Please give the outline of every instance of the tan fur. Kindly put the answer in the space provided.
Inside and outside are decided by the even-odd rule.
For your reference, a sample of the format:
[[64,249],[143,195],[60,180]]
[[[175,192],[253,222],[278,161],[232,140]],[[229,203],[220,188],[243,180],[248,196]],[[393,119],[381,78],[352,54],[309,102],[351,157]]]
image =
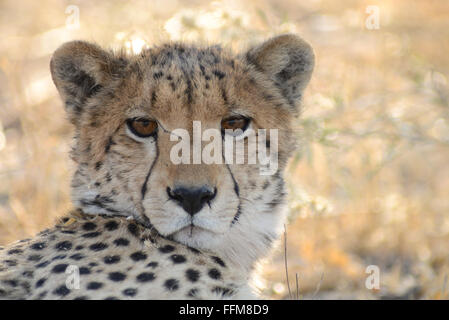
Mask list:
[[[225,265],[216,262],[218,257],[210,253],[196,251],[167,240],[153,236],[151,231],[130,220],[111,217],[87,216],[78,212],[74,212],[64,218],[51,230],[45,230],[33,239],[12,244],[4,255],[15,258],[1,261],[0,268],[11,268],[9,276],[16,281],[14,285],[4,279],[0,285],[3,294],[13,299],[90,299],[94,293],[94,299],[196,299],[229,298],[237,294],[247,284],[244,276],[236,274]],[[196,282],[187,278],[185,265],[173,263],[173,256],[184,256],[192,268],[200,276]],[[75,266],[81,278],[78,289],[73,282],[67,289],[66,284],[74,274],[68,266]],[[106,248],[97,251],[89,256],[90,247],[98,243],[107,244]],[[166,280],[175,279],[177,288],[173,290],[164,290]],[[125,279],[118,281],[111,280],[111,273],[120,273],[126,275]],[[102,237],[83,238],[82,234],[102,232]],[[211,270],[217,270],[220,274],[219,279],[212,279],[208,274]],[[120,246],[115,244],[117,239],[126,239],[130,244]],[[100,290],[88,289],[93,283],[102,283]],[[39,250],[29,248],[42,242],[46,246]],[[108,231],[108,224],[116,223],[117,229]],[[94,229],[85,230],[84,226],[89,223],[95,225]],[[14,270],[8,265],[8,261],[13,261],[17,264]],[[164,252],[165,246],[173,246],[173,251]],[[134,233],[129,232],[130,226],[136,228]],[[128,289],[131,294],[123,294]],[[142,273],[146,276],[138,278]],[[117,256],[121,259],[116,262]],[[20,252],[12,254],[15,250]],[[163,271],[169,269],[170,273]]]
[[[78,41],[65,44],[56,51],[51,62],[52,77],[65,104],[68,116],[76,129],[72,157],[78,166],[72,181],[72,196],[75,207],[90,215],[123,216],[115,219],[125,224],[124,219],[131,216],[140,225],[156,232],[158,241],[171,241],[188,257],[189,265],[198,265],[197,259],[192,262],[183,247],[189,246],[222,258],[233,272],[228,273],[221,286],[233,282],[243,293],[247,291],[246,283],[254,264],[268,253],[279,235],[285,219],[285,193],[283,171],[296,143],[292,129],[293,121],[298,112],[302,92],[310,79],[314,62],[313,52],[309,45],[295,35],[283,35],[269,40],[245,53],[236,55],[226,49],[173,43],[145,50],[141,54],[132,56],[105,51],[94,44]],[[193,136],[193,121],[201,121],[202,131],[212,128],[220,131],[222,119],[239,114],[251,119],[251,129],[278,129],[278,171],[272,175],[260,175],[261,164],[187,164],[175,165],[170,158],[170,151],[177,142],[169,140],[174,129],[185,129]],[[167,196],[168,190],[179,186],[190,188],[205,187],[217,190],[215,198],[192,218]],[[157,121],[159,126],[157,136],[146,138],[135,137],[127,128],[126,121],[133,118],[147,118]],[[185,292],[180,296],[157,289],[155,295],[147,293],[139,298],[186,297]],[[182,271],[172,269],[161,271],[159,276],[166,277]],[[70,236],[71,242],[83,244],[85,240],[76,236]],[[36,298],[40,293],[31,289],[26,298]],[[0,278],[10,278],[25,269],[4,276],[0,271]],[[56,228],[51,233],[61,238],[60,229]],[[23,257],[23,268],[33,268]],[[102,291],[92,297],[101,298],[107,293]],[[98,238],[111,242],[103,232]],[[206,283],[203,292],[210,292],[210,284]],[[52,288],[62,280],[58,278],[52,282]],[[152,249],[147,247],[149,257],[154,257]],[[243,275],[239,280],[233,280],[237,273]],[[73,298],[75,294],[63,296]]]

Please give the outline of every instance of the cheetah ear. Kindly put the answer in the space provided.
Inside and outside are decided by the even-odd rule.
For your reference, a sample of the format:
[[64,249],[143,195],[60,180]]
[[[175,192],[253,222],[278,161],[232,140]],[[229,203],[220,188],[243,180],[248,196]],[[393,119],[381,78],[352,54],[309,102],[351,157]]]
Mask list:
[[118,61],[114,59],[112,55],[102,49],[97,45],[82,41],[73,41],[64,44],[55,51],[50,62],[50,67],[53,80],[64,102],[70,121],[76,125],[82,112],[87,99],[95,95],[113,79],[114,75],[114,71],[117,67]]
[[256,47],[249,50],[246,55],[247,60],[259,70],[266,74],[276,85],[292,106],[296,107],[296,102],[300,100],[303,91],[309,82],[314,66],[314,55],[312,47],[298,36],[291,34],[286,34],[275,37],[268,40]]

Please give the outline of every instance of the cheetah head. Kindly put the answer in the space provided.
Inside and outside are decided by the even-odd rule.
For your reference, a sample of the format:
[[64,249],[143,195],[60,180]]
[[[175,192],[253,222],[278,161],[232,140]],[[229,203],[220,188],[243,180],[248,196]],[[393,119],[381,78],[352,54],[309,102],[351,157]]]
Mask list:
[[[55,52],[51,61],[51,71],[54,82],[64,102],[68,117],[76,129],[72,157],[77,166],[71,183],[73,203],[87,213],[131,216],[158,231],[161,235],[195,248],[214,251],[244,267],[251,267],[256,260],[261,257],[278,237],[285,219],[283,169],[296,144],[292,124],[297,114],[302,93],[310,79],[314,63],[313,51],[307,43],[295,35],[281,35],[239,54],[234,54],[217,46],[203,47],[174,43],[145,50],[136,55],[106,51],[94,44],[78,41],[66,43]],[[276,158],[275,170],[269,174],[262,174],[263,163],[249,163],[249,156],[260,152],[249,148],[255,141],[264,141],[265,151]],[[212,151],[206,147],[208,142],[243,141],[244,149],[229,149],[243,156],[243,163],[225,161],[223,143]],[[184,161],[176,161],[180,140],[191,142],[191,149],[184,154]],[[205,163],[201,156],[208,152],[216,161]],[[251,140],[262,136],[260,129],[266,129],[265,140]],[[224,129],[239,129],[230,133]],[[206,132],[219,133],[207,136]]]

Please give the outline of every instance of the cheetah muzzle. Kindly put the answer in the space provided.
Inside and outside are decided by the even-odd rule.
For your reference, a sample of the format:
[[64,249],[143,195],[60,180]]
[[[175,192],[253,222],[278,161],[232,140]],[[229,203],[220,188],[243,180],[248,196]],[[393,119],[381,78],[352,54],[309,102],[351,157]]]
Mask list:
[[[78,41],[66,43],[55,52],[50,63],[51,73],[75,132],[71,156],[76,166],[71,185],[73,205],[76,209],[50,229],[42,232],[32,239],[19,241],[0,250],[0,298],[13,299],[211,299],[228,298],[241,299],[257,297],[248,282],[257,261],[266,256],[279,238],[286,216],[283,172],[296,144],[294,122],[299,113],[301,97],[313,71],[314,55],[310,46],[296,35],[280,35],[238,54],[217,46],[205,47],[180,43],[171,43],[147,49],[136,55],[107,51],[94,44]],[[261,174],[262,163],[204,162],[177,163],[173,162],[173,152],[177,142],[172,139],[174,133],[181,129],[189,135],[195,134],[195,123],[200,123],[202,132],[212,129],[220,133],[219,140],[228,138],[244,142],[243,159],[249,159],[251,138],[259,135],[260,130],[276,130],[276,135],[268,134],[264,144],[277,158],[277,168],[272,174]],[[193,150],[187,160],[195,159],[202,152]],[[237,129],[238,134],[229,137],[227,129]],[[224,159],[222,149],[213,156]],[[200,140],[200,147],[207,142]]]

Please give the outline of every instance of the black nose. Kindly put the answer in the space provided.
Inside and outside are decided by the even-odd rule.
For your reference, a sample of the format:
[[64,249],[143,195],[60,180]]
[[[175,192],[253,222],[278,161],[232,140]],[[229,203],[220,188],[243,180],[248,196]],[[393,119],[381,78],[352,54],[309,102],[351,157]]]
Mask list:
[[205,203],[212,200],[216,196],[217,189],[211,190],[211,188],[203,186],[199,188],[194,188],[178,187],[172,190],[167,186],[167,192],[170,198],[178,202],[183,208],[187,212],[192,216],[201,210]]

